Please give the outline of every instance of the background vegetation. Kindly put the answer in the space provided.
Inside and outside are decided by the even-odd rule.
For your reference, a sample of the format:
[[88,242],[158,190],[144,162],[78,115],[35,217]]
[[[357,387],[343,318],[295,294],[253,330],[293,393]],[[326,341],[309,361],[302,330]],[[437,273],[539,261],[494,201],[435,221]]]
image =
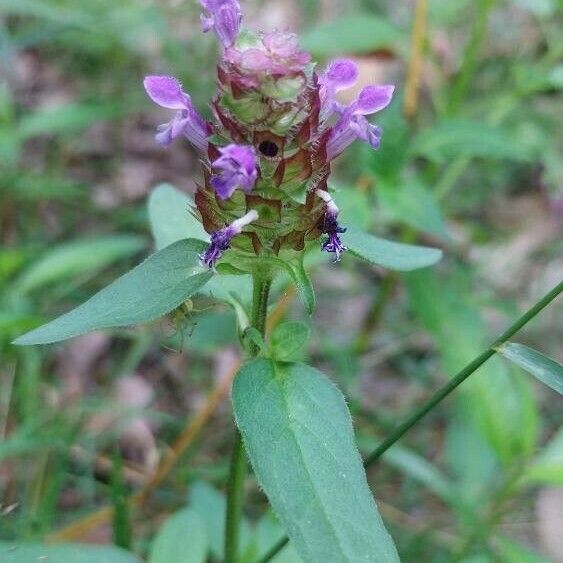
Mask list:
[[[199,167],[186,144],[163,150],[153,142],[154,127],[163,120],[141,90],[141,79],[148,72],[178,75],[203,111],[214,89],[215,40],[199,33],[197,2],[143,0],[0,0],[0,515],[0,540],[67,540],[120,545],[154,561],[171,561],[152,539],[170,513],[191,529],[190,546],[201,546],[201,557],[220,558],[223,497],[233,426],[226,390],[238,364],[234,313],[207,300],[195,300],[193,310],[150,326],[82,337],[61,346],[17,349],[9,344],[15,336],[72,307],[128,269],[151,250],[146,205],[148,191],[162,182],[192,192]],[[386,128],[382,148],[376,153],[357,144],[335,170],[336,198],[347,222],[370,228],[374,233],[443,247],[446,257],[438,268],[406,275],[376,272],[345,258],[340,265],[318,264],[313,274],[319,302],[307,358],[332,376],[349,399],[361,450],[368,451],[442,383],[472,359],[523,310],[563,279],[563,216],[563,68],[562,3],[558,0],[431,0],[417,21],[426,38],[412,54],[415,1],[280,0],[272,2],[243,2],[248,19],[262,28],[300,29],[303,43],[321,62],[340,53],[357,57],[364,82],[396,82],[398,97],[377,121]],[[403,561],[530,562],[563,561],[563,463],[562,398],[499,358],[493,359],[368,472]],[[258,488],[249,480],[245,561],[254,561],[282,535]],[[560,299],[524,330],[517,339],[562,361],[563,316]],[[290,290],[282,294],[272,317],[306,318]],[[413,97],[415,76],[420,75],[420,97]],[[296,561],[287,549],[275,561]]]

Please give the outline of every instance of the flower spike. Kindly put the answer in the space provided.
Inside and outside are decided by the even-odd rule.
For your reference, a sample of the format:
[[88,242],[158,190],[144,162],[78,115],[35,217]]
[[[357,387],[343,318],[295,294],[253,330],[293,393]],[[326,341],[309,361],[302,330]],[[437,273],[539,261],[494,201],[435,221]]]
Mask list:
[[167,146],[176,138],[183,134],[199,151],[204,152],[207,148],[207,138],[210,133],[210,126],[197,111],[192,102],[190,96],[183,91],[180,83],[177,79],[167,76],[147,76],[144,80],[144,87],[149,97],[157,104],[164,108],[178,110],[170,122],[159,126],[157,130],[156,141],[163,146]]
[[200,257],[202,265],[210,268],[214,268],[217,262],[222,256],[225,251],[230,248],[231,240],[237,235],[241,233],[244,227],[257,220],[259,216],[256,210],[251,210],[242,217],[236,220],[226,227],[211,234],[211,243],[208,248]]
[[230,198],[237,188],[241,188],[244,192],[249,193],[253,188],[256,182],[258,174],[257,169],[257,158],[255,148],[248,146],[233,144],[219,149],[221,156],[211,164],[213,167],[222,170],[221,175],[211,177],[211,185],[219,197],[224,200]]
[[340,261],[342,253],[347,250],[340,239],[339,235],[346,232],[346,228],[340,226],[338,222],[339,209],[334,202],[331,196],[324,190],[317,189],[315,194],[326,203],[326,209],[320,225],[320,229],[324,234],[328,235],[328,239],[321,243],[321,249],[334,254],[334,263]]
[[208,14],[201,14],[202,27],[204,34],[213,29],[222,45],[225,49],[233,46],[239,34],[242,20],[242,13],[240,5],[237,0],[200,0],[201,5]]
[[355,87],[359,76],[358,65],[352,59],[338,58],[319,71],[310,54],[301,48],[298,36],[288,30],[242,30],[241,0],[197,0],[201,6],[203,30],[217,36],[221,46],[217,68],[217,88],[211,102],[212,116],[208,124],[196,110],[191,99],[176,79],[164,76],[150,76],[145,79],[145,89],[154,102],[175,114],[171,121],[159,127],[157,140],[165,146],[179,136],[186,136],[198,150],[203,176],[194,197],[203,228],[211,238],[208,248],[201,255],[201,263],[212,269],[231,246],[228,257],[234,266],[247,273],[254,271],[253,261],[275,256],[289,260],[303,252],[307,242],[315,238],[321,242],[322,249],[338,262],[346,248],[341,239],[346,229],[339,224],[339,211],[328,190],[332,161],[358,138],[375,148],[379,147],[383,130],[369,122],[369,116],[385,108],[391,101],[394,86],[365,86],[349,103],[337,100],[340,91]]

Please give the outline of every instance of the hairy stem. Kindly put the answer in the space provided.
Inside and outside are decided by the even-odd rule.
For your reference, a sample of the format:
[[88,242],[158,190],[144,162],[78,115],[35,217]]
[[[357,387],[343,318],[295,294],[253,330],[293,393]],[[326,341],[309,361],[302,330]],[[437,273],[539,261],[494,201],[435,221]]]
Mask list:
[[[237,563],[239,556],[240,525],[242,514],[244,491],[244,483],[247,467],[243,441],[239,431],[237,429],[230,465],[228,485],[225,536],[225,563]],[[255,275],[253,288],[252,325],[264,338],[266,325],[268,300],[271,284],[271,278]],[[251,350],[251,357],[257,356],[259,349],[252,343]]]
[[[563,291],[563,280],[518,319],[483,352],[434,394],[431,399],[424,404],[410,417],[404,422],[385,440],[371,453],[367,456],[364,462],[364,467],[368,468],[378,459],[395,443],[400,439],[414,426],[430,412],[444,399],[489,359],[496,353],[496,348],[505,343],[548,305],[558,297]],[[281,539],[256,563],[266,563],[278,554],[290,540],[286,537]]]

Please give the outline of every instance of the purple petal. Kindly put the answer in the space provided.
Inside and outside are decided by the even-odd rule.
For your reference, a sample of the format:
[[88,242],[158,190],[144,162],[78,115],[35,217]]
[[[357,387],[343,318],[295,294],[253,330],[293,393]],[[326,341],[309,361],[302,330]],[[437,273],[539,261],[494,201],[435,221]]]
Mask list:
[[242,12],[238,0],[200,0],[200,4],[209,13],[201,16],[202,28],[205,33],[213,28],[216,34],[224,48],[233,46],[239,34],[242,18]]
[[144,87],[149,97],[157,104],[166,108],[179,110],[188,108],[191,103],[189,96],[183,92],[180,82],[175,78],[168,76],[147,76],[144,80]]
[[330,63],[323,77],[325,82],[331,84],[335,91],[337,91],[352,87],[357,82],[358,76],[358,67],[354,62],[348,59],[337,59]]
[[221,156],[212,163],[213,168],[221,170],[221,174],[211,177],[211,185],[217,194],[222,199],[228,199],[238,187],[248,193],[252,190],[256,182],[258,176],[257,165],[257,157],[254,147],[232,144],[220,149]]
[[176,138],[184,133],[189,122],[189,118],[186,111],[179,111],[171,121],[158,127],[155,138],[158,143],[164,146],[168,146]]
[[350,128],[356,135],[360,139],[368,143],[372,148],[377,149],[379,148],[383,131],[380,127],[372,124],[362,115],[354,115],[350,122]]
[[373,114],[385,108],[391,101],[394,90],[394,85],[384,85],[382,86],[366,86],[361,92],[357,101],[353,105],[354,113],[365,115]]

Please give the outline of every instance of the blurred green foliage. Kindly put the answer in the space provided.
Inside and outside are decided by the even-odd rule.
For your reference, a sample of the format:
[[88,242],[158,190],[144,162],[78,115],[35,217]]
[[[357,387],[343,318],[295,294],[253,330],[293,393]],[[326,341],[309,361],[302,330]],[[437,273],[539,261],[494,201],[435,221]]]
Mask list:
[[[143,415],[160,421],[159,442],[170,443],[182,426],[186,404],[177,399],[209,390],[214,356],[237,339],[233,314],[203,296],[185,317],[139,329],[111,333],[111,350],[89,372],[80,400],[66,400],[60,360],[69,348],[14,348],[12,338],[77,304],[127,270],[149,249],[145,191],[123,195],[121,181],[145,160],[153,165],[149,182],[179,181],[190,190],[193,158],[184,147],[169,156],[150,144],[157,117],[139,87],[144,74],[162,72],[178,75],[202,111],[213,92],[214,42],[199,33],[197,2],[42,0],[0,0],[0,491],[0,540],[40,541],[46,534],[112,498],[111,484],[94,470],[94,455],[112,450],[119,429],[90,427],[91,418],[115,409],[109,391],[122,377],[138,371],[153,379],[159,407],[143,409]],[[405,120],[402,110],[412,17],[412,3],[372,0],[336,3],[329,20],[316,0],[300,4],[304,43],[322,62],[337,54],[357,55],[366,73],[397,83],[397,100],[378,120],[385,130],[382,148],[374,153],[358,145],[336,170],[337,199],[348,222],[412,242],[439,244],[447,257],[436,272],[376,275],[346,259],[337,267],[317,263],[313,273],[321,312],[312,320],[318,333],[303,354],[322,359],[350,399],[360,445],[367,451],[448,376],[470,361],[525,303],[561,279],[561,215],[556,213],[563,200],[563,67],[562,4],[556,0],[430,0],[420,104],[414,119]],[[562,402],[556,394],[545,391],[519,369],[497,357],[478,372],[455,397],[386,455],[382,467],[371,475],[393,533],[404,561],[541,561],[546,548],[531,524],[538,489],[563,486]],[[228,416],[191,450],[153,503],[148,525],[135,530],[133,548],[157,561],[167,534],[175,535],[173,519],[150,545],[164,513],[180,510],[172,519],[193,518],[201,528],[200,540],[218,561],[225,499],[200,478],[223,487],[227,468],[223,458],[232,433]],[[245,562],[259,558],[283,534],[257,493],[247,512]],[[561,303],[555,315],[526,329],[521,339],[561,361]],[[528,253],[526,245],[509,245],[552,221],[556,233]],[[344,309],[352,298],[360,299],[362,319],[348,327]],[[168,365],[182,351],[189,377],[178,380]],[[495,248],[519,266],[503,280]],[[107,189],[119,195],[112,205],[105,204],[102,196]],[[191,491],[187,509],[176,498],[187,487]],[[515,531],[502,524],[519,519],[529,523]],[[260,19],[268,8],[260,4],[251,17]],[[275,560],[297,560],[290,549]],[[123,408],[122,421],[139,413]],[[186,169],[171,173],[183,157]],[[84,453],[79,463],[73,453],[77,447]]]

